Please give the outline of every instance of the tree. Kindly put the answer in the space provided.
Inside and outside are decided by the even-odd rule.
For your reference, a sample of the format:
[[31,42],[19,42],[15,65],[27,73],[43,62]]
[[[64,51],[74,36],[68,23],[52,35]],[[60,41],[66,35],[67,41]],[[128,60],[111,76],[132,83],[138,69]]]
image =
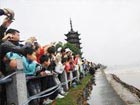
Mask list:
[[63,48],[63,44],[60,40],[56,45],[57,46],[55,46],[57,50],[60,46],[61,47]]
[[66,48],[68,48],[72,51],[74,55],[78,54],[82,55],[82,53],[78,47],[74,44],[68,43],[69,42],[65,43],[63,47]]

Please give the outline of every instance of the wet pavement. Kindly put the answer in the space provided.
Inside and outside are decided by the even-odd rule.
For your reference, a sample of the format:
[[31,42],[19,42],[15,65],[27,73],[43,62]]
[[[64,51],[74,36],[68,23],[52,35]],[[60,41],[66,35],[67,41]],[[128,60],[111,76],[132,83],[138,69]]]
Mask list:
[[89,105],[125,105],[125,104],[121,99],[116,93],[111,86],[107,81],[107,80],[104,75],[101,71],[97,71],[95,75],[95,81],[96,85],[93,85],[93,89],[90,96],[88,101]]

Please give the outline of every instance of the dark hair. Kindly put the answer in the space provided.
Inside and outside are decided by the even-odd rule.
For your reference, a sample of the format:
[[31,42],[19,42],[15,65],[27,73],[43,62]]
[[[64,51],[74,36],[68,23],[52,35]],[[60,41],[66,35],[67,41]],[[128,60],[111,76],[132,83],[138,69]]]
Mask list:
[[34,49],[30,47],[27,47],[24,49],[24,53],[26,57],[28,55],[26,54],[32,55],[35,50]]
[[61,53],[65,52],[65,49],[63,47],[61,50]]
[[52,47],[49,47],[47,51],[49,52],[47,53],[54,54],[56,50],[54,46],[50,46]]
[[43,64],[44,62],[49,60],[49,56],[45,55],[42,55],[40,58],[40,63]]
[[68,56],[67,58],[67,62],[68,61],[72,59],[72,56]]
[[63,60],[61,61],[63,65],[67,60],[69,58],[65,57],[61,59]]
[[11,33],[9,34],[15,34],[16,32],[20,33],[18,30],[14,29],[8,29],[6,33],[7,34]]
[[34,48],[36,51],[39,47],[39,46],[38,42],[34,42]]

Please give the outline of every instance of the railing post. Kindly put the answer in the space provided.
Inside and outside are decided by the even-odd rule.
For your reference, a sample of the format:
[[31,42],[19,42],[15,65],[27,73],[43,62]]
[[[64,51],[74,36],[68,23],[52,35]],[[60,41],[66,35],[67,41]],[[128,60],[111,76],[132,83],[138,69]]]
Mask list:
[[80,79],[79,78],[80,74],[78,69],[77,71],[76,69],[77,75],[78,82]]
[[71,88],[73,77],[73,71],[70,71],[70,86]]
[[65,70],[64,71],[64,82],[66,83],[65,86],[65,91],[67,91],[69,89],[68,84],[67,74]]
[[18,59],[16,60],[17,62],[17,72],[16,74],[12,76],[12,80],[13,79],[11,83],[7,84],[6,85],[7,101],[8,105],[22,105],[27,99],[27,91],[26,80],[25,73],[23,71],[23,66],[22,59]]
[[73,71],[70,71],[70,79],[72,82],[73,76]]

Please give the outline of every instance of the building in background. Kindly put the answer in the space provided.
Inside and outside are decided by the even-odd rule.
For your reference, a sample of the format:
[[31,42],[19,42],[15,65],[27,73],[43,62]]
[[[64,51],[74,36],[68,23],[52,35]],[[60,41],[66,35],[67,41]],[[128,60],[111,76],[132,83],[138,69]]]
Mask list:
[[80,51],[81,52],[82,47],[80,45],[82,44],[80,42],[81,38],[79,38],[80,35],[77,30],[76,33],[73,29],[72,24],[72,20],[70,18],[70,27],[71,27],[70,31],[66,34],[64,35],[68,38],[64,39],[69,43],[74,44]]

